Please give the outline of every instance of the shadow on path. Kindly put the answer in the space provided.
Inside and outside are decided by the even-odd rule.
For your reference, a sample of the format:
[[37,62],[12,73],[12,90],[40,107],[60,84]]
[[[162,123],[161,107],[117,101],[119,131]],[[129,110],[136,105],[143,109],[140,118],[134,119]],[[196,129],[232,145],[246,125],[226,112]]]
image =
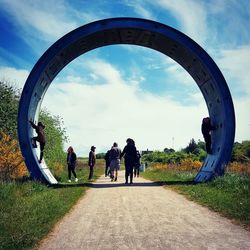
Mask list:
[[124,187],[150,187],[164,185],[168,186],[175,185],[193,185],[197,184],[193,181],[161,181],[163,182],[158,181],[156,182],[140,182],[131,184],[119,183],[113,183],[115,182],[109,183],[94,183],[96,182],[90,183],[78,183],[72,184],[64,183],[60,183],[53,185],[50,186],[53,188],[70,188],[81,187],[100,188],[105,188]]

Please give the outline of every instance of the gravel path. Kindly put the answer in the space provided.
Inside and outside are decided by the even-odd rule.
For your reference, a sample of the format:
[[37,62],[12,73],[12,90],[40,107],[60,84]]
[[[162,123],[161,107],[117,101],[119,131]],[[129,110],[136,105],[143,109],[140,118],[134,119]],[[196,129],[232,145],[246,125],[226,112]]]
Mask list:
[[110,182],[109,178],[103,176],[96,181],[83,198],[81,198],[74,208],[54,227],[52,231],[46,238],[42,240],[39,246],[39,250],[58,249],[77,249],[92,250],[119,249],[123,250],[130,249],[145,249],[149,250],[162,249],[210,249],[224,249],[231,250],[250,249],[250,233],[239,226],[233,224],[227,219],[222,217],[206,208],[189,201],[181,195],[162,187],[142,178],[136,178],[134,185],[124,185],[124,172],[120,171],[119,175],[118,182]]

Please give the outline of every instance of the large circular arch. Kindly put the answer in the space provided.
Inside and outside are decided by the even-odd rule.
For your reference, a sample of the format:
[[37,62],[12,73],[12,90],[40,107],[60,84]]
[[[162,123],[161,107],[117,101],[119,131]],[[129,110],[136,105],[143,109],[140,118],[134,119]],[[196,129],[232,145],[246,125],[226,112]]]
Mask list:
[[30,173],[33,178],[53,184],[58,183],[44,162],[39,165],[36,149],[32,148],[31,140],[33,133],[32,129],[29,123],[29,119],[33,119],[37,120],[43,98],[50,84],[59,72],[69,63],[77,57],[91,50],[104,46],[116,44],[129,44],[147,47],[163,53],[174,60],[184,68],[192,77],[197,84],[205,100],[212,123],[217,125],[218,128],[212,133],[213,149],[211,154],[207,155],[202,167],[194,179],[195,182],[204,182],[209,180],[216,176],[223,175],[225,167],[230,159],[234,141],[235,129],[235,120],[234,109],[231,95],[226,82],[222,74],[217,66],[210,56],[194,41],[184,34],[164,24],[148,20],[136,18],[111,18],[90,23],[80,27],[72,31],[61,38],[50,47],[42,56],[35,65],[25,83],[20,100],[18,118],[18,131],[21,150]]

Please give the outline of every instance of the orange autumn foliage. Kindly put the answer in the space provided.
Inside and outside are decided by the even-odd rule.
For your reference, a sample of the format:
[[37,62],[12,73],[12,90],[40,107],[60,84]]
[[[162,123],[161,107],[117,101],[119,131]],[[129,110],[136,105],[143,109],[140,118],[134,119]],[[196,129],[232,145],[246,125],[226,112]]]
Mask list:
[[19,147],[18,142],[10,137],[10,136],[0,131],[0,179],[5,181],[10,180],[12,180],[28,175],[28,172],[21,153]]
[[250,174],[250,165],[249,163],[233,162],[229,164],[227,170],[229,172],[239,173],[244,174]]
[[[182,160],[180,164],[164,164],[158,163],[153,165],[152,167],[154,170],[165,171],[172,171],[189,172],[196,171],[197,173],[202,165],[202,162],[198,161],[195,161],[191,159],[187,158],[187,159]],[[250,164],[248,163],[232,162],[231,164],[230,162],[226,168],[227,173],[228,172],[231,172],[241,174],[250,174]]]
[[189,158],[188,158],[181,161],[180,164],[159,164],[161,163],[155,164],[153,165],[153,169],[157,170],[174,171],[198,171],[202,165],[202,162],[198,161],[195,161]]

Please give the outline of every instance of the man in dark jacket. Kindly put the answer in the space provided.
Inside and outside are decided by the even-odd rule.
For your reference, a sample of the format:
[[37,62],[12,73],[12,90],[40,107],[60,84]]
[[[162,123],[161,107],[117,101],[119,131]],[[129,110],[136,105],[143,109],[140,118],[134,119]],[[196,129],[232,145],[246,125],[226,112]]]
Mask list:
[[41,163],[43,158],[43,153],[46,141],[45,136],[44,130],[45,126],[41,123],[43,122],[38,122],[38,125],[37,125],[31,120],[29,121],[32,127],[33,128],[34,128],[37,134],[37,136],[32,138],[32,146],[35,148],[37,148],[37,146],[36,142],[39,142],[40,146],[40,156],[39,163]]
[[94,145],[93,147],[92,145],[91,150],[89,153],[88,165],[90,169],[89,176],[88,180],[91,180],[93,178],[93,174],[94,168],[96,162],[96,158],[95,151],[96,147]]
[[216,129],[216,127],[211,125],[211,121],[209,117],[204,117],[206,118],[203,118],[202,122],[202,126],[201,128],[204,139],[205,140],[206,148],[207,153],[210,154],[211,152],[211,131]]
[[128,176],[130,176],[130,184],[134,183],[133,182],[133,169],[136,162],[137,154],[135,144],[133,140],[134,139],[129,138],[126,140],[127,144],[124,148],[121,154],[121,158],[122,157],[124,156],[125,160],[125,184],[128,184]]

